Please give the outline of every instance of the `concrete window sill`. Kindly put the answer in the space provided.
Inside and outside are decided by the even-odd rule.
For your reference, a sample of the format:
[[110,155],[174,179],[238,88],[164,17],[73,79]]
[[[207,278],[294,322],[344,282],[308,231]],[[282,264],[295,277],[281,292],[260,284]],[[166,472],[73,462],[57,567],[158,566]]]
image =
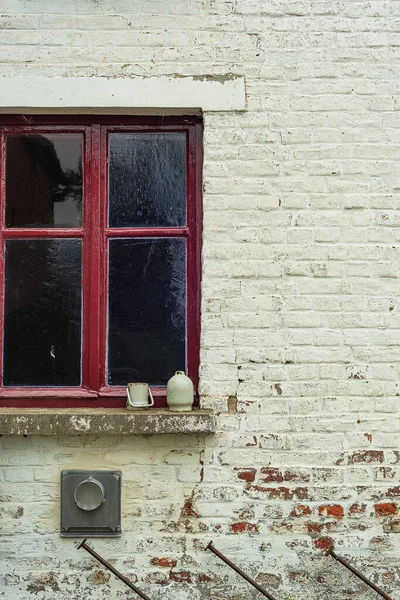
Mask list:
[[30,409],[0,408],[0,435],[61,435],[66,436],[90,434],[125,435],[180,433],[195,434],[211,434],[215,432],[215,417],[213,412],[208,410],[195,410],[185,413],[172,412],[166,409],[160,409],[137,411],[130,411],[123,409]]

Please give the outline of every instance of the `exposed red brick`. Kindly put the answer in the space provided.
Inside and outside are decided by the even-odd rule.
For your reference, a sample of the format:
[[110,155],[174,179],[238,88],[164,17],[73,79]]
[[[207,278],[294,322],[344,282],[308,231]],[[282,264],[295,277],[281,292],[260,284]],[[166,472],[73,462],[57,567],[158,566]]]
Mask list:
[[388,516],[393,515],[397,513],[397,508],[396,504],[392,503],[378,503],[380,504],[375,504],[374,508],[377,516]]
[[175,559],[164,557],[159,558],[155,557],[151,559],[151,564],[162,567],[167,567],[172,568],[176,566],[177,564],[177,560]]
[[343,518],[344,515],[344,511],[342,506],[336,504],[334,505],[323,505],[319,507],[318,512],[319,516],[333,517],[338,519]]
[[210,574],[202,573],[198,573],[196,576],[198,583],[208,583],[219,584],[221,583],[221,579],[217,575],[209,573]]
[[348,456],[348,464],[365,463],[380,463],[384,462],[384,452],[376,450],[361,450],[354,453]]
[[183,582],[187,583],[191,583],[192,579],[191,575],[189,571],[171,571],[169,576],[172,581],[179,582],[183,583]]
[[332,538],[328,537],[322,537],[315,540],[314,541],[314,546],[317,548],[325,551],[328,552],[333,549],[334,543]]
[[265,475],[266,476],[262,478],[262,481],[267,483],[270,482],[283,482],[283,476],[282,472],[278,469],[273,467],[265,467],[260,470],[263,475]]
[[311,523],[313,522],[309,523],[308,522],[307,527],[308,533],[313,534],[319,533],[322,531],[323,527],[323,525],[319,523]]
[[192,505],[192,501],[193,500],[189,499],[185,501],[182,511],[182,515],[185,516],[190,516],[198,518],[201,516],[193,509]]
[[310,482],[310,474],[302,472],[303,471],[294,471],[286,470],[283,476],[285,481]]
[[311,510],[309,506],[303,505],[300,504],[293,507],[291,512],[290,515],[292,517],[301,517],[306,516],[311,514]]
[[268,490],[270,499],[279,499],[290,500],[292,499],[294,494],[294,490],[286,487],[281,487],[277,488],[269,488]]
[[351,505],[348,511],[349,516],[350,515],[354,515],[361,514],[365,513],[366,509],[366,505],[364,504],[359,504],[355,503]]
[[308,488],[289,488],[285,487],[271,488],[261,488],[258,486],[254,486],[254,489],[258,487],[260,491],[265,491],[270,499],[274,499],[291,500],[295,495],[299,499],[304,499],[308,497]]
[[392,488],[387,489],[387,496],[390,497],[400,497],[400,486],[396,486]]
[[238,471],[237,475],[238,479],[246,481],[250,483],[254,481],[255,479],[256,473],[256,469],[254,468],[235,468],[234,470]]
[[246,532],[251,533],[259,533],[258,526],[255,524],[250,523],[241,521],[242,522],[238,522],[234,523],[230,526],[230,530],[234,533],[242,533]]

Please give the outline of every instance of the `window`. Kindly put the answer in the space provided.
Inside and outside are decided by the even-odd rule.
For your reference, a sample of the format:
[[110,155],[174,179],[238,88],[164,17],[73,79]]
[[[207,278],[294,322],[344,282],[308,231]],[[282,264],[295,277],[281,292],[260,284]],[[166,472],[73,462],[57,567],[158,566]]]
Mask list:
[[165,384],[176,370],[186,370],[197,387],[199,354],[201,211],[201,146],[202,128],[200,118],[79,117],[3,116],[1,128],[1,242],[0,246],[2,349],[0,404],[10,406],[124,406],[126,397],[125,390],[127,381],[144,381],[151,383],[157,406],[165,404]]

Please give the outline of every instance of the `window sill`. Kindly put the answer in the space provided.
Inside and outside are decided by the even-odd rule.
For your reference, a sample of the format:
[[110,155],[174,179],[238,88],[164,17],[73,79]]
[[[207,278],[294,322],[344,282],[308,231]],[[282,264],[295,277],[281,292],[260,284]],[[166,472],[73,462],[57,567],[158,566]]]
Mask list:
[[190,412],[174,412],[167,409],[157,409],[138,411],[130,411],[122,409],[31,409],[0,408],[0,435],[32,435],[55,436],[59,435],[68,436],[90,434],[118,435],[159,434],[211,434],[215,432],[215,417],[213,412],[208,410],[194,410]]

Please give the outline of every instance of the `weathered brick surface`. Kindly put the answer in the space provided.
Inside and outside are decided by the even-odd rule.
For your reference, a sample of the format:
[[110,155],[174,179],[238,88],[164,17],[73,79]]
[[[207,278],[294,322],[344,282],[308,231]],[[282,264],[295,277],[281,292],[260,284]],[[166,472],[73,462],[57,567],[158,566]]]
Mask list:
[[212,437],[190,435],[113,437],[1,438],[0,463],[1,532],[0,595],[8,600],[132,598],[124,587],[68,540],[59,538],[59,473],[65,468],[120,468],[123,473],[123,537],[119,540],[97,540],[92,545],[154,598],[242,600],[253,597],[253,591],[204,547],[210,540],[280,598],[366,597],[365,588],[324,554],[332,545],[392,596],[400,599],[399,438],[399,314],[400,2],[396,0],[345,1],[173,0],[2,0],[0,13],[0,75],[91,76],[221,75],[228,73],[246,76],[246,112],[204,115],[204,222],[201,376],[202,404],[218,411],[218,434]]

